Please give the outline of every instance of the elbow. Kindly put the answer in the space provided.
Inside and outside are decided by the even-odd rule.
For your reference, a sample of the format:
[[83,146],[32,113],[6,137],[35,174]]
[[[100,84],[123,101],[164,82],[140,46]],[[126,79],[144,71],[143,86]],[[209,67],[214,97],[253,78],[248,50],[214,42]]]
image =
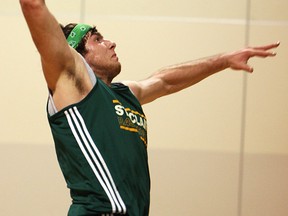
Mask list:
[[165,76],[163,76],[159,79],[159,83],[161,83],[161,92],[162,96],[164,96],[172,94],[176,92],[177,92],[177,85],[173,84],[173,82],[172,81],[165,78]]
[[28,11],[37,9],[44,5],[44,1],[42,0],[19,0],[22,10],[26,10]]

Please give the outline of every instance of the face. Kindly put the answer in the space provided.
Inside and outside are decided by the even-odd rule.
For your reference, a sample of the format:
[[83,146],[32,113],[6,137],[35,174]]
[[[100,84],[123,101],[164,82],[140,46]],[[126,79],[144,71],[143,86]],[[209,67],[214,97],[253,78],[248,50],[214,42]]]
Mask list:
[[89,35],[86,45],[87,52],[85,56],[84,56],[87,62],[91,67],[96,75],[104,81],[112,82],[113,78],[115,77],[120,73],[121,69],[121,65],[115,52],[115,50],[116,44],[113,42],[109,40],[103,38],[103,37],[100,33]]

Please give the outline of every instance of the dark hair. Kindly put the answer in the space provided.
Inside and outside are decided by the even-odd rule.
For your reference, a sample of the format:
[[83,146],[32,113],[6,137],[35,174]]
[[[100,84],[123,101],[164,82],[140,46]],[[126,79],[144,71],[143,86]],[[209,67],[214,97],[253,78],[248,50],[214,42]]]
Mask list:
[[[61,23],[60,26],[65,36],[65,38],[68,38],[69,35],[73,29],[77,24],[78,23],[71,23],[69,24],[65,26],[64,27]],[[76,49],[76,51],[82,55],[83,56],[87,53],[87,49],[86,51],[85,45],[87,41],[87,37],[85,35],[84,37]],[[98,33],[98,32],[95,26],[93,26],[93,28],[87,32],[91,32],[91,34],[95,34]]]

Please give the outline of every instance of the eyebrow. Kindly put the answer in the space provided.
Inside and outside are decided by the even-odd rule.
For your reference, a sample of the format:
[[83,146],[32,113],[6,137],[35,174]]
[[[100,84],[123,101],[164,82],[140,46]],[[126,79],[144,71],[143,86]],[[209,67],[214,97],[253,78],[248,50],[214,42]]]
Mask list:
[[99,36],[102,40],[103,36],[98,32],[92,32],[90,37],[94,37],[99,38]]
[[94,35],[100,36],[99,37],[103,38],[103,35],[98,32]]
[[101,33],[99,33],[96,29],[92,29],[91,36],[94,35],[98,36],[103,37]]

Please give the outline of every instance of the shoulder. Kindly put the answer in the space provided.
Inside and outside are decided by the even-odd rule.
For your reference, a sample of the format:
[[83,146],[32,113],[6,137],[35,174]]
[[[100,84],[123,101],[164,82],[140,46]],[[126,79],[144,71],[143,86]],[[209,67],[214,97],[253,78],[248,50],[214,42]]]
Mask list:
[[141,84],[139,82],[135,81],[122,81],[121,84],[127,86],[130,90],[141,103]]
[[147,79],[146,79],[139,81],[124,81],[123,83],[129,87],[141,104],[142,105],[144,104],[149,103],[162,96],[163,96],[162,92],[163,90],[163,86],[160,79],[154,76],[152,76]]

